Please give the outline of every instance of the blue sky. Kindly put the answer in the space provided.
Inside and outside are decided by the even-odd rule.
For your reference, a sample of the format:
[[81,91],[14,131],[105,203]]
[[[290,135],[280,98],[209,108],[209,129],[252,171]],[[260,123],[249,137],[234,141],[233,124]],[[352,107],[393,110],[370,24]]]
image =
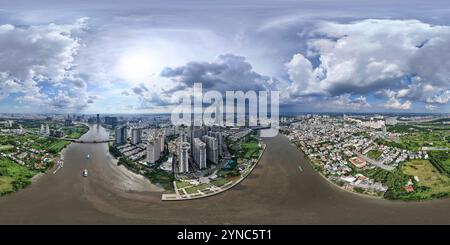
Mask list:
[[202,82],[204,89],[225,90],[280,90],[281,111],[344,111],[367,112],[450,112],[450,4],[443,1],[206,1],[55,1],[0,1],[0,112],[153,113],[166,112],[178,104],[181,97],[191,92],[193,82]]

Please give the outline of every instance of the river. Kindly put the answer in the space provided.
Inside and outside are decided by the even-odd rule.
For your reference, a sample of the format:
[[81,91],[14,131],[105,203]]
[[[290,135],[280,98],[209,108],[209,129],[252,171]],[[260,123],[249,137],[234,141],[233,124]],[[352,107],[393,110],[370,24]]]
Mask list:
[[[118,167],[110,156],[106,144],[85,144],[73,143],[66,149],[64,167],[55,174],[50,171],[24,190],[0,198],[0,224],[7,224],[450,224],[450,199],[446,199],[417,202],[391,201],[363,196],[344,191],[329,182],[312,169],[300,151],[283,135],[263,140],[268,146],[259,163],[250,176],[232,189],[218,195],[202,199],[187,201],[165,202],[161,201],[161,189],[142,177],[131,173],[122,167]],[[108,133],[101,127],[91,125],[90,130],[81,139],[86,140],[98,140],[107,139]],[[89,176],[84,178],[81,172],[88,168]],[[85,157],[90,153],[90,159]]]

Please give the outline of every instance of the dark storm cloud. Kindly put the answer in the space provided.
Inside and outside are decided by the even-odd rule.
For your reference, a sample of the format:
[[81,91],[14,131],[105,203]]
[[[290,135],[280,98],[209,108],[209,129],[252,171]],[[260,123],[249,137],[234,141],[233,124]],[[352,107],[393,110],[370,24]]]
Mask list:
[[188,87],[192,87],[194,83],[202,83],[203,89],[211,89],[220,91],[235,90],[241,90],[245,91],[252,90],[265,90],[271,83],[271,77],[260,74],[254,71],[252,66],[246,61],[245,57],[232,54],[219,55],[215,61],[211,62],[190,62],[183,66],[173,68],[167,67],[161,72],[161,76],[172,79],[180,84],[177,88],[182,89],[186,86]]

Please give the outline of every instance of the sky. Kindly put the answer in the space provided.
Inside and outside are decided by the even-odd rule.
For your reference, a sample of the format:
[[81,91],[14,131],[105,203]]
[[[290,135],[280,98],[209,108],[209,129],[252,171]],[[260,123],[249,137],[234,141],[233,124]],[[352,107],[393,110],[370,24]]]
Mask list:
[[372,1],[362,0],[268,1],[264,0],[240,1],[180,1],[92,1],[23,1],[0,1],[0,112],[81,113],[167,113],[180,103],[180,98],[191,93],[194,83],[201,82],[204,90],[231,91],[280,91],[280,112],[363,112],[450,113],[450,3],[443,1]]

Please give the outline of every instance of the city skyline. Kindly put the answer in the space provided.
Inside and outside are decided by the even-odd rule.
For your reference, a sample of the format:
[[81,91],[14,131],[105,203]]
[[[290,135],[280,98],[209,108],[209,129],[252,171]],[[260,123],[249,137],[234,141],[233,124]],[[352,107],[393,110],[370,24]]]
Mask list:
[[[179,103],[180,97],[190,93],[194,82],[201,82],[205,91],[212,90],[223,91],[280,90],[280,112],[355,112],[406,113],[450,113],[450,75],[448,49],[450,42],[450,9],[442,6],[443,1],[428,3],[417,1],[398,1],[391,6],[385,1],[368,5],[364,2],[342,1],[338,4],[330,1],[301,2],[285,1],[279,2],[259,1],[212,3],[200,1],[163,3],[136,1],[129,1],[126,5],[117,1],[108,2],[100,1],[87,5],[73,1],[61,3],[49,0],[37,4],[31,1],[1,2],[0,17],[0,113],[78,113],[82,114],[103,113],[133,113],[138,114],[167,113]],[[418,8],[402,8],[406,3]]]

